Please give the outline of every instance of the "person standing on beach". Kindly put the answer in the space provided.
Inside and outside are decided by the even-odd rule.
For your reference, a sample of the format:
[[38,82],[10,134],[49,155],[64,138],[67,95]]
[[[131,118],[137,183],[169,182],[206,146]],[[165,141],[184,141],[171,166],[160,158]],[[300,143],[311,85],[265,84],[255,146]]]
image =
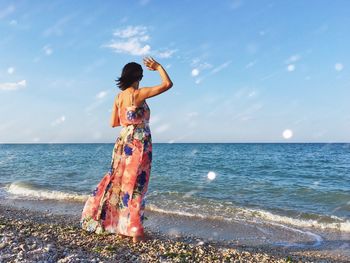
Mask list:
[[114,146],[112,153],[112,159],[110,169],[104,176],[87,200],[83,209],[80,224],[82,228],[90,232],[94,232],[99,233],[106,232],[119,234],[125,236],[133,237],[133,242],[138,242],[144,238],[144,229],[143,225],[145,202],[144,198],[147,191],[151,171],[152,153],[152,142],[151,133],[149,125],[150,115],[150,110],[145,99],[156,96],[166,91],[171,88],[173,84],[164,68],[150,56],[143,59],[144,64],[150,71],[158,71],[162,79],[162,83],[156,86],[139,88],[139,84],[143,76],[143,70],[140,64],[133,62],[126,64],[123,68],[121,76],[116,82],[121,91],[116,97],[113,106],[110,124],[112,127],[123,126]]

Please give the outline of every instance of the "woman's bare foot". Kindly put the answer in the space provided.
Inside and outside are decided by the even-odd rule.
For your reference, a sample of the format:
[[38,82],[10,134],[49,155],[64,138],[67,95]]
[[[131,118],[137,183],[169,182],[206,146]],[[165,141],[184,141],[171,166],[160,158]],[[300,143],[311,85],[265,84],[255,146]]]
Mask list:
[[133,239],[133,243],[137,243],[141,241],[144,241],[145,237],[144,239],[144,236],[134,236]]
[[130,237],[122,234],[118,234],[118,237],[124,239],[128,238]]

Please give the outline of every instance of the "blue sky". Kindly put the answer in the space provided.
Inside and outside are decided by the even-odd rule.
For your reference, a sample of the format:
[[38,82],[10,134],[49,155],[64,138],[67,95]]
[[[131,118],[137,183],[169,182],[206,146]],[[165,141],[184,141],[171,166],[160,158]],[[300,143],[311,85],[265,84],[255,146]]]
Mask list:
[[[0,143],[115,142],[121,128],[110,128],[109,121],[114,97],[119,91],[114,81],[120,75],[122,67],[131,60],[141,64],[144,56],[152,56],[166,68],[174,84],[171,90],[147,101],[151,109],[152,142],[350,142],[350,62],[349,1],[300,1],[234,0],[212,1],[64,1],[0,1]],[[148,71],[144,66],[144,77],[140,87],[155,85],[160,82],[159,73]]]

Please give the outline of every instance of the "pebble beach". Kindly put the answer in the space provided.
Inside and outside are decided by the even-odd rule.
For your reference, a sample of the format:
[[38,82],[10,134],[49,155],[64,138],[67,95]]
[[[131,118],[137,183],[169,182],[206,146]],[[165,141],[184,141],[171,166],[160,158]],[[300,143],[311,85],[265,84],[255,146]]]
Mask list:
[[228,243],[203,241],[197,238],[188,236],[172,237],[159,233],[146,230],[147,240],[137,244],[133,244],[130,239],[110,234],[98,234],[86,232],[79,227],[79,220],[78,216],[59,215],[41,211],[33,211],[0,205],[0,262],[123,262],[348,262],[340,255],[327,255],[314,251],[303,251],[293,252],[283,249],[241,246]]

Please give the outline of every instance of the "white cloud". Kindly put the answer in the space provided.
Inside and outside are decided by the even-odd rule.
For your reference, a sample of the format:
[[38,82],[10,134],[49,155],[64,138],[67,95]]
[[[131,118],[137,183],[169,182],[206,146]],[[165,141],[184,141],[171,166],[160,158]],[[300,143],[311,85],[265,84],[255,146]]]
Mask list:
[[256,93],[257,92],[253,91],[249,93],[248,96],[248,97],[252,97],[256,95]]
[[167,130],[169,129],[170,125],[168,124],[163,124],[155,128],[155,133],[162,133]]
[[[257,90],[250,88],[249,89],[245,88],[240,88],[233,94],[233,98],[240,100],[247,98],[249,99],[250,98],[257,96],[258,94]],[[230,101],[227,102],[231,103]],[[260,108],[260,105],[259,106]]]
[[[210,63],[206,62],[202,62],[200,58],[194,58],[193,60],[192,58],[191,64],[190,64],[193,68],[191,72],[191,74],[193,77],[197,77],[199,74],[201,72],[207,69],[209,69],[213,67]],[[203,80],[203,76],[202,78],[197,78],[195,81],[196,84],[198,84]]]
[[44,53],[48,56],[50,56],[53,52],[52,48],[48,45],[44,46],[43,49]]
[[106,60],[103,58],[99,58],[101,59],[98,59],[93,62],[85,67],[84,71],[85,73],[89,73],[94,71],[102,66],[106,63]]
[[0,83],[0,90],[16,90],[23,87],[26,87],[26,80],[22,80],[18,82],[16,82]]
[[89,114],[95,109],[101,105],[103,101],[102,99],[97,99],[89,105],[84,109],[87,114]]
[[[91,112],[102,104],[104,100],[103,100],[106,96],[108,94],[108,90],[104,90],[106,91],[100,91],[100,92],[96,94],[95,99],[93,102],[84,109],[87,114],[90,114]],[[108,111],[111,112],[111,109]]]
[[160,120],[160,119],[159,115],[152,115],[150,119],[150,124],[153,125],[159,122]]
[[66,119],[66,118],[63,114],[62,116],[54,120],[51,124],[52,126],[56,126],[62,124]]
[[103,91],[99,92],[96,96],[97,99],[101,99],[105,97],[107,95],[107,91]]
[[197,77],[201,72],[207,70],[205,69],[210,69],[213,68],[210,72],[200,78],[197,78],[195,81],[196,84],[198,84],[202,82],[205,77],[206,76],[211,75],[217,73],[227,67],[232,61],[227,61],[220,65],[214,68],[212,67],[214,66],[213,65],[207,62],[200,62],[202,61],[198,58],[194,58],[191,63],[191,65],[193,68],[191,72],[191,74],[193,77]]
[[198,70],[202,70],[209,69],[213,67],[212,65],[206,62],[201,62],[199,58],[196,58],[192,60],[191,65],[193,67],[197,68]]
[[336,63],[334,66],[335,70],[338,71],[342,71],[344,67],[345,66],[341,63]]
[[205,63],[200,63],[198,66],[198,67],[200,70],[209,69],[213,67],[213,65],[207,62],[203,62]]
[[140,37],[144,37],[148,38],[150,37],[146,34],[147,32],[147,27],[143,26],[129,26],[124,29],[120,29],[115,31],[113,35],[121,38]]
[[188,113],[184,116],[184,120],[186,121],[186,125],[190,128],[196,127],[197,125],[197,116],[199,115],[198,112],[193,111]]
[[260,77],[260,81],[264,81],[268,79],[270,79],[278,75],[280,71],[275,71],[271,73],[266,75],[261,78]]
[[287,71],[291,72],[295,70],[295,65],[293,64],[291,64],[287,66]]
[[12,74],[14,73],[15,69],[14,67],[10,67],[7,69],[7,73],[11,75]]
[[184,120],[188,123],[185,124],[188,125],[190,127],[195,127],[197,125],[196,121],[198,114],[199,116],[198,112],[192,111],[194,112],[190,112],[188,113],[184,116]]
[[13,20],[15,19],[12,20],[8,23],[12,26],[16,26],[18,24],[17,20]]
[[5,8],[1,10],[0,11],[0,19],[4,18],[11,14],[15,11],[15,6],[11,5],[10,5]]
[[248,63],[245,67],[246,69],[251,67],[255,65],[257,61],[255,60],[256,61],[252,61]]
[[198,84],[202,82],[202,78],[199,78],[195,80],[195,83]]
[[158,51],[158,56],[161,58],[169,58],[178,50],[167,50],[159,52]]
[[191,73],[192,76],[198,76],[199,74],[199,70],[196,68],[192,70]]
[[110,44],[104,45],[110,48],[117,53],[127,53],[133,55],[144,55],[149,54],[151,50],[151,45],[143,43],[147,41],[151,38],[147,33],[148,29],[144,26],[128,26],[125,28],[116,30],[113,35],[119,39],[113,40]]
[[144,55],[149,54],[151,48],[149,45],[145,45],[143,47],[140,42],[136,39],[131,39],[125,42],[114,42],[106,46],[112,49],[117,53],[128,53],[132,55]]
[[232,61],[228,61],[224,63],[215,68],[211,71],[212,74],[216,73],[227,67],[231,62]]
[[191,65],[192,66],[194,66],[198,64],[199,62],[200,64],[200,59],[198,58],[194,58],[193,60],[192,58]]
[[301,55],[297,54],[295,54],[291,56],[284,62],[287,64],[295,63],[296,62],[300,60],[301,59]]
[[48,28],[43,32],[44,36],[51,36],[53,35],[58,36],[62,36],[63,34],[63,29],[65,26],[73,17],[72,15],[68,15],[66,16],[61,18],[52,26]]
[[[255,114],[259,112],[264,106],[262,103],[258,102],[257,103],[250,105],[249,106],[238,113],[234,115],[233,114],[232,120],[236,120],[244,122],[251,120],[255,118]],[[233,103],[229,100],[228,99],[225,103],[227,102],[231,104]]]

